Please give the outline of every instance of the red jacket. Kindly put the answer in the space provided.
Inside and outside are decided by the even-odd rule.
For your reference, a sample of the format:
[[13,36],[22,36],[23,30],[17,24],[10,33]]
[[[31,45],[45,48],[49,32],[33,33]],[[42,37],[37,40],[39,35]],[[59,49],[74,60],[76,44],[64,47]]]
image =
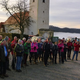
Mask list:
[[72,45],[72,42],[69,42],[67,43],[68,49],[71,49]]
[[14,40],[11,42],[11,47],[14,48],[16,43],[18,42]]
[[[13,40],[11,43],[11,48],[14,49],[15,45],[17,42],[18,41]],[[11,54],[13,55],[14,54],[12,49]]]
[[74,51],[79,51],[79,49],[80,45],[76,43],[74,43]]

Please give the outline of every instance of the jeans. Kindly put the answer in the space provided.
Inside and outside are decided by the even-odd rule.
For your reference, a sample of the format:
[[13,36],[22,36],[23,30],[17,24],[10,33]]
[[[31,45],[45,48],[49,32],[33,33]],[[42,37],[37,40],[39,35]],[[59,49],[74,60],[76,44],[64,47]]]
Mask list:
[[78,56],[78,51],[74,51],[74,53],[72,58],[73,60],[76,53],[76,61]]
[[16,68],[16,70],[20,70],[21,68],[22,56],[17,56]]

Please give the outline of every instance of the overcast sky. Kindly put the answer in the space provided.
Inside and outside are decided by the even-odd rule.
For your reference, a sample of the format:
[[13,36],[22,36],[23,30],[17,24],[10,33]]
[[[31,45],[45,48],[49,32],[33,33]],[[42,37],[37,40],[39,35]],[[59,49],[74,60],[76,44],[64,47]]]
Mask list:
[[[50,16],[50,20],[49,24],[52,25],[62,27],[76,28],[80,28],[80,0],[50,0],[50,14],[49,18]],[[8,14],[7,16],[5,11],[4,13],[4,11],[0,9],[0,22],[4,22],[8,17]],[[10,0],[13,1],[15,0]]]

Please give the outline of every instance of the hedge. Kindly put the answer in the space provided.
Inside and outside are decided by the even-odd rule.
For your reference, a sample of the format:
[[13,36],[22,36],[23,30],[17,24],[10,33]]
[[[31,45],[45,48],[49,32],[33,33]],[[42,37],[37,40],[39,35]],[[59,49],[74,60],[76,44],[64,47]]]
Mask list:
[[[0,35],[2,35],[4,39],[7,35],[12,41],[14,38],[14,36],[17,36],[19,40],[20,36],[20,34],[12,33],[0,33]],[[23,35],[23,38],[24,36],[27,40],[28,39],[28,35]]]

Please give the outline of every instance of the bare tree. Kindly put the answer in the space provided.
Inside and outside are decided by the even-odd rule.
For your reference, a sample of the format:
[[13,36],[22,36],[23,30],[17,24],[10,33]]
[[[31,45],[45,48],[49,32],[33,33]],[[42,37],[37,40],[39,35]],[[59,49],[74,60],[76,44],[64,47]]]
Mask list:
[[16,24],[19,28],[21,32],[21,36],[20,36],[22,39],[24,32],[24,31],[25,26],[28,30],[30,28],[28,27],[32,24],[30,23],[33,22],[31,19],[30,15],[29,17],[29,10],[30,8],[29,7],[28,0],[19,0],[15,2],[17,3],[13,4],[11,2],[11,6],[9,3],[10,0],[2,0],[1,4],[3,9],[5,9],[7,12],[8,13],[15,19],[14,24]]

